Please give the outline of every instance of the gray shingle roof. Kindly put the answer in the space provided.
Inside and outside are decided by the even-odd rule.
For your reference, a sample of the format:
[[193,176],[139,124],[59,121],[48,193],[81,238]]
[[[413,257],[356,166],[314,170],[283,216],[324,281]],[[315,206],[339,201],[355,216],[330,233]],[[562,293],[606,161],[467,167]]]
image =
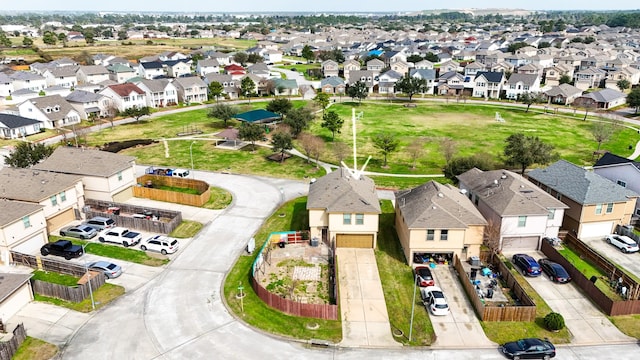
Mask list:
[[167,79],[151,79],[153,80],[146,79],[139,81],[147,88],[152,92],[161,92],[165,91],[166,87],[169,83],[170,81]]
[[323,78],[320,83],[321,83],[321,87],[325,86],[326,85],[330,85],[336,87],[334,86],[344,85],[344,80],[341,78],[336,76],[332,76],[332,77]]
[[601,90],[590,93],[583,95],[584,97],[588,97],[598,102],[610,102],[621,98],[625,98],[626,96],[625,94],[617,90],[611,89],[606,88]]
[[41,163],[34,166],[33,169],[64,173],[100,177],[109,177],[121,171],[131,168],[135,160],[135,157],[122,155],[98,150],[69,147],[58,147],[51,156]]
[[307,209],[324,209],[329,213],[339,213],[343,212],[354,213],[369,213],[380,214],[381,210],[374,183],[370,178],[363,176],[357,180],[352,177],[347,170],[342,167],[320,178],[315,182],[310,185],[307,204]]
[[0,197],[7,199],[37,203],[63,191],[75,186],[77,182],[81,180],[81,176],[39,171],[31,169],[11,168],[5,167],[0,170],[0,184],[2,184],[1,193]]
[[33,213],[44,207],[38,204],[27,202],[4,200],[0,200],[0,228],[14,222],[18,219],[20,219]]
[[75,90],[65,97],[68,102],[79,103],[86,103],[99,101],[104,95],[82,90]]
[[2,281],[0,281],[0,302],[2,302],[6,299],[13,294],[31,278],[34,274],[20,274],[6,273],[2,273]]
[[513,73],[507,82],[509,84],[515,84],[519,82],[521,82],[525,85],[532,86],[535,82],[538,77],[538,75],[534,74]]
[[410,229],[423,228],[448,229],[457,229],[466,228],[470,225],[483,225],[487,223],[484,218],[467,197],[460,193],[460,190],[450,185],[444,185],[434,181],[429,182],[407,191],[403,191],[396,193],[396,201],[407,225]]
[[84,66],[81,66],[80,69],[84,74],[89,75],[93,75],[108,74],[108,71],[105,66],[99,65],[88,65]]
[[71,111],[75,111],[72,105],[61,96],[56,94],[57,95],[52,95],[33,98],[25,101],[29,101],[34,104],[36,108],[40,109],[45,116],[52,120],[57,120],[64,119]]
[[555,96],[562,95],[566,97],[575,96],[573,95],[581,94],[582,90],[574,86],[564,83],[566,84],[561,84],[557,86],[554,86],[550,89],[544,92],[547,96]]
[[40,121],[23,117],[21,116],[10,114],[0,113],[0,127],[5,127],[11,129],[17,129],[26,126],[35,124],[40,123]]
[[543,169],[534,169],[528,173],[528,177],[537,181],[580,204],[587,205],[592,204],[627,201],[631,197],[638,197],[639,195],[632,191],[620,186],[609,180],[591,171],[586,170],[565,160],[561,160]]

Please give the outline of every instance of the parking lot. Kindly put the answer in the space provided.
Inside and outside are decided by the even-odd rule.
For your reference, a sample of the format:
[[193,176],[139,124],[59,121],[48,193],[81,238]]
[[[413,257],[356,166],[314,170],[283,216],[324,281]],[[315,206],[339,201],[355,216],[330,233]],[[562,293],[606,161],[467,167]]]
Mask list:
[[622,267],[629,272],[638,277],[640,277],[640,253],[629,253],[627,254],[623,253],[613,245],[607,244],[603,237],[597,238],[580,239],[593,249]]

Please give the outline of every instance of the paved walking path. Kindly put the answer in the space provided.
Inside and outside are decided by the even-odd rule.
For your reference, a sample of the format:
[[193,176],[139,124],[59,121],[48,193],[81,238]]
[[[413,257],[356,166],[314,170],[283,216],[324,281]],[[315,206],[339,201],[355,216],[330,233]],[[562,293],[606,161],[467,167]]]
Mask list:
[[339,346],[350,347],[393,347],[402,345],[395,341],[391,333],[390,324],[385,301],[373,249],[339,248],[336,251],[339,282],[339,293],[343,332],[343,339]]

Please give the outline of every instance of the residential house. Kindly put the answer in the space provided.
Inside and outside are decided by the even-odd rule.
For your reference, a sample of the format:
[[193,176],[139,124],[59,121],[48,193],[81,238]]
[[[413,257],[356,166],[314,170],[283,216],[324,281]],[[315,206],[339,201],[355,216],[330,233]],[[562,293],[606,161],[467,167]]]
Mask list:
[[[628,189],[636,193],[640,194],[640,170],[640,163],[630,159],[626,158],[607,152],[599,159],[593,167],[593,171],[597,174],[608,179],[620,186]],[[632,219],[637,219],[640,215],[640,201],[636,201],[636,205]]]
[[505,81],[505,77],[503,72],[488,72],[478,72],[474,78],[473,83],[473,97],[481,97],[487,99],[498,99],[503,91],[503,85]]
[[329,94],[345,94],[346,90],[346,86],[344,81],[342,78],[335,76],[323,78],[320,83],[320,87],[323,92]]
[[548,90],[544,91],[543,93],[547,98],[549,104],[568,105],[572,104],[575,99],[582,95],[583,91],[576,87],[566,83],[555,86],[553,86]]
[[276,95],[297,96],[299,92],[297,81],[294,79],[281,79],[277,78],[272,80],[273,82],[274,90]]
[[390,67],[391,70],[396,72],[404,76],[405,75],[409,73],[410,67],[411,69],[410,64],[404,61],[396,61],[391,64]]
[[171,81],[167,79],[153,79],[151,80],[145,79],[135,83],[135,85],[145,92],[147,101],[146,106],[157,108],[168,106],[173,106],[178,104],[178,94],[177,89]]
[[515,69],[513,65],[504,61],[502,61],[491,65],[489,71],[503,72],[508,73],[506,72],[510,72],[512,73]]
[[414,64],[414,69],[434,69],[434,64],[430,61],[426,60],[422,60]]
[[[348,60],[346,60],[343,64],[343,74],[344,78],[348,80],[352,71],[360,71],[361,69],[361,65],[358,61],[351,59]],[[375,73],[375,70],[370,70],[367,66],[367,70],[369,70]],[[378,59],[383,65],[384,63]],[[380,70],[382,69],[381,67]],[[379,70],[378,73],[380,72]]]
[[545,85],[550,86],[556,86],[560,84],[560,79],[566,75],[570,79],[574,78],[573,77],[574,68],[568,65],[558,64],[551,67],[545,68],[543,76],[544,76],[544,81]]
[[41,96],[27,100],[18,105],[18,109],[20,116],[41,121],[44,128],[49,129],[53,129],[80,123],[81,119],[80,115],[76,109],[60,95],[51,95],[49,96]]
[[216,60],[220,66],[225,66],[231,64],[233,58],[233,54],[228,53],[224,53],[216,51],[213,51],[209,52],[205,52],[204,54],[205,58],[212,59]]
[[124,83],[130,79],[137,76],[136,70],[128,66],[121,64],[114,64],[106,67],[109,73],[109,79],[118,83]]
[[435,83],[436,77],[436,71],[433,69],[411,69],[409,75],[416,78],[425,80],[427,89],[426,88],[425,94],[430,94],[430,95],[434,94]]
[[535,93],[540,92],[540,77],[536,74],[527,74],[513,73],[507,81],[505,86],[506,94],[506,98],[516,100],[524,93]]
[[564,212],[568,206],[539,188],[531,182],[520,175],[507,170],[484,171],[474,168],[458,176],[460,190],[474,203],[487,222],[487,234],[492,237],[489,241],[493,247],[504,252],[528,251],[539,250],[542,237],[557,237],[564,216]]
[[513,65],[514,68],[518,68],[529,63],[531,63],[531,57],[527,55],[523,54],[519,54],[515,54],[507,55],[504,57],[504,61],[512,65]]
[[62,67],[55,67],[44,71],[43,76],[45,77],[47,86],[61,86],[67,88],[71,88],[75,87],[78,83],[77,75],[76,74],[78,67],[76,66],[64,66]]
[[77,76],[78,84],[87,84],[85,83],[97,84],[104,81],[109,80],[109,72],[105,66],[99,65],[89,65],[87,66],[80,66],[76,74]]
[[381,60],[383,60],[385,64],[386,67],[391,67],[392,63],[403,61],[401,62],[406,62],[406,54],[400,51],[385,51],[381,56]]
[[10,319],[20,311],[25,306],[29,303],[34,300],[34,297],[30,279],[32,278],[33,274],[29,274],[7,273],[9,272],[1,274],[3,282],[2,283],[2,288],[0,288],[0,313],[2,314],[3,318]]
[[604,70],[596,68],[587,68],[574,73],[574,86],[575,86],[583,90],[587,90],[591,88],[599,88],[605,79],[607,74]]
[[268,67],[265,63],[261,62],[259,63],[253,64],[247,67],[247,73],[256,76],[256,84],[263,79],[267,79],[270,78],[270,71]]
[[337,77],[339,74],[339,65],[336,61],[332,60],[326,60],[321,63],[321,68],[323,75],[325,78],[332,77]]
[[376,248],[379,219],[381,209],[374,182],[369,177],[355,175],[348,169],[341,167],[310,184],[307,205],[309,216],[310,236],[339,247],[353,247]]
[[604,177],[564,160],[561,160],[547,167],[531,170],[528,174],[528,179],[567,205],[569,209],[565,212],[562,228],[571,232],[579,238],[588,238],[601,237],[613,233],[617,225],[625,225],[629,224],[636,207],[636,201],[639,195],[633,191],[617,184]]
[[164,68],[162,63],[158,61],[152,61],[148,62],[140,62],[138,65],[138,72],[139,76],[145,79],[152,79],[161,77],[166,76]]
[[81,177],[84,188],[84,194],[85,198],[105,201],[124,202],[133,196],[133,188],[136,184],[135,157],[97,150],[63,146],[55,149],[52,155],[40,163],[33,166],[31,170],[47,171],[57,173],[76,175]]
[[223,86],[224,90],[224,94],[227,98],[232,99],[238,98],[239,94],[239,90],[240,82],[233,79],[231,75],[224,74],[218,73],[207,73],[204,78],[204,82],[208,85],[214,82],[218,82]]
[[85,198],[84,189],[81,176],[76,175],[39,171],[32,168],[27,169],[6,167],[0,169],[0,181],[3,185],[3,199],[26,202],[41,206],[44,213],[47,231],[50,233],[66,225],[72,221],[81,219],[81,211],[85,204]]
[[464,90],[464,81],[465,79],[463,75],[455,71],[449,71],[444,73],[438,78],[437,91],[437,95],[462,95]]
[[43,129],[43,123],[37,120],[11,114],[0,113],[0,138],[5,139],[18,139],[41,132]]
[[175,78],[192,75],[191,68],[192,61],[188,59],[182,59],[178,60],[168,60],[161,63],[166,70],[166,75],[169,77]]
[[483,72],[487,71],[487,69],[485,65],[481,63],[477,62],[473,62],[464,67],[464,74],[465,78],[469,78],[473,79],[479,72]]
[[6,97],[11,96],[11,95],[14,90],[14,88],[12,80],[7,74],[0,72],[0,97]]
[[104,88],[99,93],[110,98],[114,107],[118,109],[119,112],[123,112],[127,109],[132,108],[142,108],[147,106],[146,93],[133,83],[125,83],[121,84],[111,85]]
[[269,49],[263,53],[264,61],[270,63],[278,63],[283,61],[283,54],[281,51],[273,49]]
[[520,74],[534,74],[540,77],[541,79],[544,72],[544,68],[539,65],[533,63],[529,63],[529,64],[524,65],[516,69],[516,72]]
[[173,83],[176,87],[178,94],[178,99],[180,102],[189,103],[195,102],[198,103],[202,103],[208,100],[208,89],[207,85],[201,78],[197,77],[184,77],[182,78],[178,78],[173,81]]
[[449,60],[445,62],[443,62],[440,66],[440,74],[443,74],[451,72],[458,72],[463,70],[461,66],[457,62]]
[[23,89],[31,90],[37,93],[43,90],[47,87],[47,83],[45,78],[43,76],[29,72],[23,71],[18,71],[7,75],[12,80],[13,86],[13,91],[17,91]]
[[347,80],[348,85],[352,85],[359,81],[363,83],[367,86],[369,93],[372,93],[375,84],[375,76],[373,72],[368,70],[353,70],[349,72],[349,77]]
[[[378,76],[378,86],[377,84],[378,93],[383,94],[395,94],[395,86],[396,82],[400,80],[404,75],[400,73],[393,70],[390,70]],[[401,63],[398,62],[393,65]]]
[[101,94],[82,90],[75,90],[65,97],[65,98],[77,111],[82,119],[92,119],[106,117],[110,115],[111,107],[111,99]]
[[605,81],[605,87],[616,90],[623,90],[618,87],[618,82],[622,80],[627,80],[631,86],[637,85],[640,81],[640,70],[630,67],[625,67],[625,68],[609,71],[608,76]]
[[231,64],[224,67],[224,73],[232,76],[234,80],[240,80],[246,73],[246,69],[243,67],[237,64]]
[[213,59],[202,59],[197,62],[196,69],[196,73],[201,76],[203,77],[207,74],[212,73],[219,73],[220,71],[220,65],[217,60]]
[[448,184],[441,184],[435,181],[431,181],[409,190],[395,192],[395,225],[399,240],[409,265],[413,265],[413,260],[416,255],[422,257],[426,254],[431,257],[440,256],[450,259],[455,254],[463,261],[473,256],[479,256],[485,227],[487,222],[482,215],[469,199],[456,188]]
[[608,109],[623,105],[626,103],[626,94],[613,89],[603,89],[601,90],[584,94],[578,97],[574,100],[574,104],[581,107],[585,107],[595,109]]
[[0,203],[0,260],[5,266],[12,262],[10,251],[14,251],[29,254],[36,254],[42,246],[48,242],[48,236],[45,215],[43,210],[44,206],[33,202],[2,200]]

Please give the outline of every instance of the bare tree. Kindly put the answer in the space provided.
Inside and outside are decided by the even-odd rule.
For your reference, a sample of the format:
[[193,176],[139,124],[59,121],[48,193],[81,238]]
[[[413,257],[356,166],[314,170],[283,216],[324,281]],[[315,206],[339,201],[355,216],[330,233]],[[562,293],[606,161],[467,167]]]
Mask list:
[[111,101],[110,101],[108,106],[107,106],[105,110],[106,114],[105,119],[110,122],[111,126],[111,128],[114,128],[114,120],[119,113],[119,109],[118,109],[116,104]]
[[601,147],[602,143],[608,141],[615,132],[615,124],[610,122],[596,121],[592,124],[592,126],[590,130],[594,138],[598,144],[597,151],[599,151]]
[[445,159],[445,162],[448,164],[453,158],[457,151],[457,144],[454,139],[447,137],[445,137],[440,140],[440,144],[441,150]]
[[318,136],[314,136],[311,140],[311,155],[315,158],[316,168],[319,168],[319,158],[325,147],[325,143],[323,139],[322,138]]
[[416,138],[408,145],[407,150],[408,152],[411,157],[412,163],[412,169],[416,169],[416,167],[417,159],[422,156],[425,152],[424,146],[426,142],[427,141],[423,138]]
[[339,163],[343,161],[347,155],[349,150],[349,146],[342,142],[336,142],[334,143],[333,144],[333,151]]
[[483,238],[483,244],[491,249],[491,255],[490,262],[493,262],[493,255],[500,253],[500,237],[501,233],[500,224],[491,219],[490,219],[484,229]]
[[298,137],[298,141],[299,141],[307,158],[307,163],[311,162],[310,161],[311,155],[313,148],[313,141],[314,135],[311,134],[306,132],[302,132]]

